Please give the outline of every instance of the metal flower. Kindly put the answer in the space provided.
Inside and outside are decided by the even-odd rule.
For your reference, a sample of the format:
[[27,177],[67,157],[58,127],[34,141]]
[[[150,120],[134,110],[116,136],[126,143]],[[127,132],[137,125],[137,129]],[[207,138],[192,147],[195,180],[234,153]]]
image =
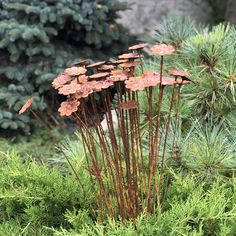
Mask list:
[[81,75],[86,73],[88,71],[83,67],[74,67],[76,66],[68,68],[64,71],[64,73],[69,75],[70,76],[76,76]]
[[128,62],[120,64],[120,66],[124,68],[128,68],[135,67],[141,64],[141,62],[139,61],[130,61],[132,62]]
[[71,80],[71,78],[68,74],[64,74],[64,73],[59,75],[53,80],[52,84],[55,89],[58,89],[64,85]]
[[78,107],[80,104],[80,102],[78,100],[69,98],[70,99],[65,100],[67,101],[62,102],[60,108],[57,110],[59,111],[61,116],[70,116],[72,113],[77,111]]
[[79,82],[79,83],[83,84],[87,82],[88,80],[88,76],[84,75],[80,75],[82,76],[78,76],[78,78],[77,78]]
[[114,65],[103,65],[98,68],[97,69],[97,70],[102,71],[109,71],[115,68]]
[[68,95],[76,93],[76,92],[80,87],[82,85],[79,85],[76,79],[74,80],[69,84],[64,85],[63,87],[59,88],[59,92],[58,92],[59,94]]
[[86,66],[88,68],[95,68],[99,67],[107,62],[105,61],[100,61]]
[[142,90],[144,90],[144,88],[155,86],[160,83],[160,73],[156,72],[145,72],[142,76],[138,77],[132,77],[125,81],[126,88],[127,88],[133,91]]
[[142,55],[141,55],[134,53],[128,53],[120,55],[117,57],[120,59],[136,59],[144,56]]
[[175,50],[175,48],[171,45],[162,44],[158,44],[151,48],[151,50],[153,54],[154,55],[163,56],[167,55],[171,55]]
[[22,107],[19,111],[19,114],[21,114],[25,112],[29,107],[31,107],[32,104],[34,99],[32,98],[28,99],[27,101]]
[[110,73],[108,72],[105,72],[101,73],[97,73],[90,76],[88,77],[91,79],[95,79],[104,78],[110,75]]
[[142,49],[146,47],[148,44],[146,43],[140,43],[142,44],[137,44],[130,47],[129,46],[129,50],[137,50],[137,51]]

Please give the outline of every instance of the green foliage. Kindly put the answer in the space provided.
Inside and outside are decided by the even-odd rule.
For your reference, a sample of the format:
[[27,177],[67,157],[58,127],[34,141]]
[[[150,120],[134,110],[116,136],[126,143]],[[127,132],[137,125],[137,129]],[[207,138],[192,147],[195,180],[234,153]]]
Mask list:
[[[236,75],[235,66],[236,42],[235,44],[236,31],[235,26],[219,24],[211,29],[207,28],[203,28],[194,33],[187,32],[186,34],[184,29],[191,31],[188,27],[190,23],[183,21],[181,25],[173,20],[167,25],[168,19],[163,24],[161,34],[157,34],[156,39],[159,43],[159,41],[176,45],[178,50],[172,56],[165,59],[165,74],[168,75],[168,69],[182,69],[187,70],[189,77],[193,82],[187,86],[183,86],[181,94],[181,101],[178,108],[179,115],[188,126],[191,127],[191,119],[201,119],[206,122],[212,119],[216,124],[223,119],[227,123],[234,123],[233,115],[236,109],[235,102],[235,97]],[[148,70],[156,70],[156,66],[159,62],[159,58],[155,58],[145,62],[144,67]],[[173,37],[170,32],[180,36]],[[169,99],[163,102],[168,104]]]
[[187,39],[192,36],[196,35],[198,31],[193,21],[192,22],[189,18],[173,17],[167,17],[169,18],[164,18],[162,22],[158,25],[155,31],[155,40],[158,42],[162,43],[171,44],[178,48],[182,46],[180,45]]
[[54,162],[54,159],[58,159],[59,152],[55,147],[55,146],[63,141],[65,136],[65,133],[55,128],[49,131],[47,130],[36,130],[32,135],[26,136],[17,135],[16,137],[6,138],[0,138],[0,151],[2,152],[6,152],[17,151],[18,155],[23,158],[27,157],[25,156],[31,157],[35,160],[39,162],[47,162],[49,161]]
[[142,214],[135,222],[129,221],[124,223],[111,220],[108,221],[106,225],[96,224],[92,225],[90,224],[84,225],[81,230],[70,230],[62,229],[59,231],[54,231],[54,235],[60,236],[65,235],[76,235],[76,233],[80,235],[107,235],[111,236],[126,235],[132,236],[141,235],[153,236],[158,235],[168,236],[173,235],[190,235],[194,236],[213,235],[234,235],[236,215],[234,204],[235,192],[234,190],[235,184],[234,180],[230,185],[225,184],[218,180],[210,186],[204,183],[197,182],[191,177],[184,178],[179,175],[174,175],[167,198],[167,205],[164,206],[163,211],[159,211],[153,216]]
[[117,16],[117,11],[125,9],[127,5],[116,0],[86,1],[69,0],[51,1],[43,1],[36,0],[30,1],[22,0],[18,1],[12,0],[3,0],[0,4],[0,60],[1,58],[0,73],[1,82],[0,91],[0,129],[15,130],[22,129],[26,132],[29,131],[29,114],[18,116],[16,113],[29,97],[34,97],[35,102],[32,108],[41,112],[48,106],[47,102],[51,102],[50,110],[56,109],[55,98],[52,93],[51,84],[52,79],[66,67],[70,65],[75,59],[91,57],[96,58],[102,58],[104,54],[119,53],[128,40],[127,32],[120,26],[115,23]]
[[[70,226],[69,222],[65,219],[72,215],[72,212],[79,212],[77,216],[77,224],[79,221],[79,215],[84,217],[86,214],[91,217],[90,205],[93,200],[93,196],[89,190],[91,187],[89,183],[88,178],[83,172],[81,165],[76,168],[80,169],[80,178],[82,183],[86,184],[86,202],[84,202],[84,194],[78,182],[72,174],[68,173],[64,176],[58,169],[54,168],[50,169],[46,166],[40,166],[31,159],[26,159],[22,160],[15,152],[5,153],[0,152],[0,159],[1,164],[0,173],[0,195],[1,201],[0,205],[1,211],[0,216],[1,220],[0,229],[0,235],[5,235],[4,232],[7,232],[7,226],[13,222],[13,226],[8,229],[8,233],[15,232],[15,235],[32,235],[34,230],[41,233],[45,231],[43,228],[48,227],[58,227],[62,226],[66,228]],[[45,236],[50,234],[41,234]]]

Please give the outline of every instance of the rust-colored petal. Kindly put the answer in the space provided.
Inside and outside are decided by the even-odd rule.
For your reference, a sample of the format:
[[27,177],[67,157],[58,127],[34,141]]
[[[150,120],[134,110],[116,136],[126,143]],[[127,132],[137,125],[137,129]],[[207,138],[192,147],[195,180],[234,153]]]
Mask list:
[[154,72],[148,71],[150,72],[144,72],[144,74],[142,76],[138,77],[132,77],[125,81],[126,88],[127,88],[133,91],[142,90],[144,90],[144,88],[151,87],[155,86],[160,83],[160,73],[158,72]]
[[129,50],[140,50],[144,48],[149,44],[145,43],[141,43],[139,44],[134,45],[130,47],[129,46]]
[[19,111],[19,114],[21,114],[25,112],[29,107],[31,107],[32,104],[34,99],[32,98],[28,99],[27,101],[22,107]]
[[76,76],[81,75],[86,73],[88,71],[84,68],[86,67],[78,67],[74,66],[74,67],[67,68],[64,72],[64,73],[69,75],[72,76]]
[[115,68],[115,66],[113,65],[103,65],[98,68],[97,69],[97,70],[102,71],[109,71]]
[[78,79],[79,83],[83,84],[87,82],[88,80],[88,76],[84,75],[80,75],[79,77],[78,75]]
[[100,61],[89,65],[87,65],[87,68],[95,68],[99,67],[107,62],[105,61]]
[[119,60],[112,62],[112,64],[117,65],[128,62],[130,60],[124,59],[120,59],[122,60]]
[[153,54],[154,55],[163,56],[168,55],[172,55],[170,54],[174,53],[175,49],[174,46],[170,45],[162,44],[159,44],[155,45],[155,46],[151,48],[151,50]]
[[106,77],[110,75],[110,73],[108,72],[105,72],[101,73],[97,73],[90,76],[88,77],[91,79],[105,78]]
[[135,67],[141,64],[141,62],[139,61],[133,61],[131,62],[127,62],[119,65],[124,68],[128,68]]
[[91,84],[90,86],[90,82],[86,82],[88,83],[81,84],[80,88],[79,88],[73,96],[78,99],[82,98],[86,98],[87,97],[92,93],[93,93],[93,90]]
[[64,85],[63,87],[59,88],[59,92],[58,92],[59,94],[68,95],[76,93],[76,92],[80,87],[80,85],[78,84],[76,79],[74,80],[69,84]]
[[124,70],[118,69],[120,70],[115,70],[111,71],[111,75],[113,76],[118,75],[126,75],[127,77],[128,73],[128,72]]
[[90,81],[88,82],[94,92],[98,92],[102,90],[102,89],[106,89],[114,84],[113,83],[112,81]]
[[121,103],[120,106],[121,109],[127,110],[136,109],[138,106],[138,102],[134,100],[129,100],[129,101]]
[[162,85],[173,85],[177,83],[177,81],[175,81],[175,78],[169,77],[167,77],[163,76],[162,79]]
[[124,53],[126,54],[119,55],[118,58],[121,59],[136,59],[141,57],[144,55],[140,55],[136,53]]
[[147,71],[149,72],[144,72],[142,76],[141,77],[145,87],[150,87],[155,86],[160,83],[160,74],[159,72],[155,72]]
[[111,73],[111,75],[108,79],[107,77],[107,81],[115,82],[119,81],[123,81],[128,79],[128,72],[123,70],[113,70]]
[[69,99],[61,103],[61,105],[59,109],[57,110],[59,111],[61,116],[70,116],[72,113],[77,111],[78,107],[80,104],[80,102],[78,100],[74,99]]
[[129,79],[125,81],[125,86],[126,88],[131,90],[132,91],[136,91],[140,90],[138,91],[144,90],[145,87],[141,77],[130,77]]
[[173,76],[186,76],[187,78],[188,74],[186,71],[182,70],[168,70],[168,74],[169,74]]
[[69,81],[71,80],[71,78],[68,74],[64,74],[64,73],[59,75],[53,80],[52,85],[55,89],[59,89],[61,87]]

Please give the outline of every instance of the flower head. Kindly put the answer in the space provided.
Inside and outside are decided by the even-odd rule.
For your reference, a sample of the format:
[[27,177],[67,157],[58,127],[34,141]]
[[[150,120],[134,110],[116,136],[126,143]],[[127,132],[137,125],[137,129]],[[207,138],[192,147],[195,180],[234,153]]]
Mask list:
[[128,73],[126,71],[122,70],[115,70],[111,72],[111,75],[108,79],[107,77],[107,81],[117,82],[118,81],[123,81],[128,79]]
[[95,79],[104,78],[110,75],[110,73],[108,72],[105,72],[101,73],[97,73],[90,76],[88,77],[91,79]]
[[188,76],[188,73],[186,71],[182,70],[168,70],[168,72],[170,75],[177,76]]
[[95,68],[99,67],[107,62],[105,61],[100,61],[89,65],[87,65],[87,68]]
[[77,81],[76,79],[74,80],[69,84],[64,85],[63,87],[59,88],[59,92],[58,92],[59,94],[68,95],[76,93],[76,92],[80,87],[80,86]]
[[171,55],[175,50],[175,48],[171,45],[162,44],[159,44],[155,45],[155,46],[151,48],[151,50],[153,54],[154,55],[163,56],[167,55]]
[[135,67],[141,64],[141,62],[139,61],[130,61],[132,62],[128,62],[120,64],[120,66],[124,68],[128,68]]
[[103,65],[98,68],[97,69],[97,70],[102,71],[109,71],[115,68],[114,65]]
[[77,111],[78,107],[80,104],[80,102],[79,101],[75,99],[70,98],[66,100],[67,101],[62,102],[60,108],[57,110],[59,111],[61,116],[70,116],[72,113]]
[[135,53],[127,53],[125,54],[119,55],[118,58],[121,59],[136,59],[141,57],[143,56]]
[[88,80],[88,76],[84,75],[80,75],[79,77],[78,75],[78,79],[79,83],[83,84],[87,82]]
[[130,60],[125,59],[122,59],[112,62],[112,64],[117,65],[128,62]]
[[129,46],[129,50],[137,50],[137,51],[142,49],[146,47],[148,44],[146,43],[142,43],[140,44],[134,45],[130,47]]
[[29,107],[31,107],[32,104],[34,99],[32,98],[28,99],[27,101],[22,107],[19,111],[19,114],[21,114],[25,112]]
[[69,75],[70,76],[76,76],[81,75],[86,73],[88,71],[83,67],[78,67],[74,66],[74,67],[67,68],[64,72],[64,73]]
[[125,81],[126,87],[127,88],[133,91],[142,90],[144,90],[144,88],[155,86],[160,83],[160,73],[156,72],[145,72],[142,76],[138,77],[132,77]]
[[68,74],[64,74],[64,73],[59,75],[53,80],[52,84],[55,89],[59,89],[61,87],[69,81],[71,80],[71,78]]

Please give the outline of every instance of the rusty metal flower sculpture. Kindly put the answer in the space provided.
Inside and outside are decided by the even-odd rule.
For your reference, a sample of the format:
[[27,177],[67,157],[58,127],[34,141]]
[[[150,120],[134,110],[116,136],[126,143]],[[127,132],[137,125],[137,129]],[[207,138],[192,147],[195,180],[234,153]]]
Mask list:
[[52,83],[53,87],[56,89],[60,88],[72,79],[71,78],[68,74],[63,73],[56,77]]
[[33,98],[29,98],[31,99],[28,99],[26,103],[25,103],[19,111],[19,114],[21,114],[25,112],[25,111],[31,107],[34,99]]
[[120,59],[124,59],[122,60],[127,59],[135,59],[140,58],[140,55],[135,53],[127,53],[125,54],[119,55],[118,58]]
[[69,75],[70,76],[76,76],[81,75],[86,73],[88,71],[83,67],[77,67],[73,66],[75,67],[67,68],[64,72],[64,73]]
[[86,68],[95,68],[100,67],[100,66],[105,64],[107,62],[105,61],[101,61],[94,63],[86,66]]
[[151,51],[153,54],[154,55],[162,56],[169,55],[173,54],[175,52],[175,48],[171,45],[162,44],[158,44],[154,46],[151,49]]
[[136,51],[144,49],[148,44],[146,43],[140,43],[142,44],[137,44],[132,46],[127,49],[131,50],[136,50]]
[[64,85],[63,87],[59,88],[59,92],[58,92],[59,94],[68,95],[76,93],[76,92],[80,87],[80,86],[77,81],[76,79],[74,80],[69,84]]
[[60,108],[57,110],[59,111],[61,116],[70,116],[72,113],[77,111],[78,107],[80,104],[80,102],[78,100],[74,99],[67,99],[66,101],[62,102]]

